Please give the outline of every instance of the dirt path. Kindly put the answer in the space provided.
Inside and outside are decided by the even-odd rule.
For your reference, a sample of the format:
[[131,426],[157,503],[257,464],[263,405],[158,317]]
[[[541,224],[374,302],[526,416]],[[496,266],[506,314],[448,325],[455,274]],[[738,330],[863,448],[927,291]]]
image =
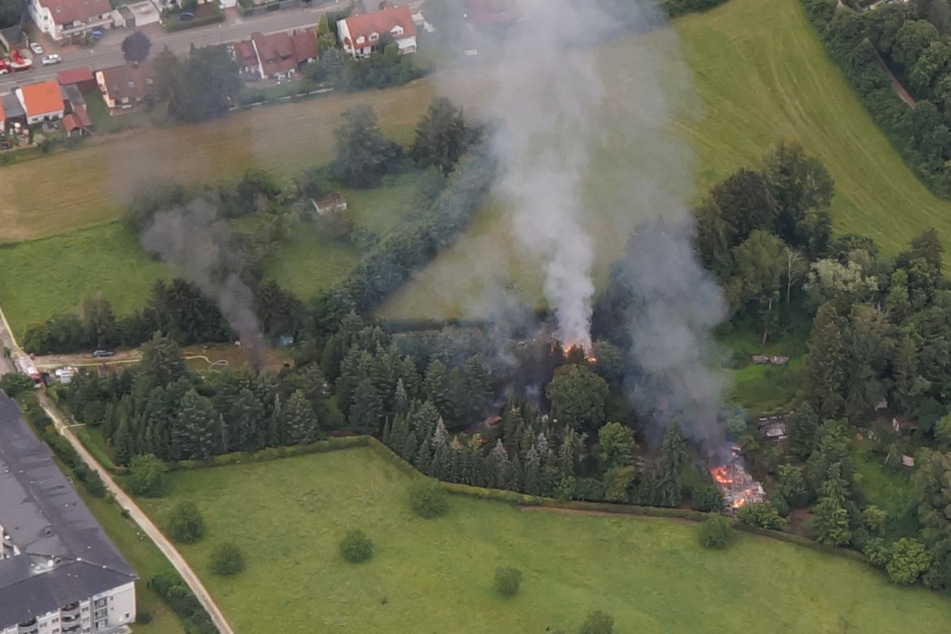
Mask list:
[[[626,519],[652,517],[657,516],[643,515],[628,513],[579,509],[571,509],[556,507],[534,506],[521,506],[522,512],[546,512],[567,515],[583,516],[604,517],[622,518]],[[695,524],[696,521],[684,518],[670,517],[658,517],[658,519],[672,520],[681,522],[687,524]]]
[[[221,634],[235,634],[233,630],[201,581],[171,542],[125,492],[115,483],[110,474],[99,464],[74,435],[53,403],[43,391],[38,394],[42,406],[54,422],[56,428],[71,444],[88,467],[99,474],[108,491],[114,496],[119,507],[128,511],[130,516],[142,530],[152,540],[182,577],[208,613]],[[19,348],[8,326],[5,317],[0,309],[0,340],[6,343],[14,353],[25,354]]]

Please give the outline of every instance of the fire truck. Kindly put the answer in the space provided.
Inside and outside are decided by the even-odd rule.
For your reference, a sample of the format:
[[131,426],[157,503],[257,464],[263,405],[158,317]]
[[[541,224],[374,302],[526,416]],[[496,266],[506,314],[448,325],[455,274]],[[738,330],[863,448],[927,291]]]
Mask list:
[[33,65],[33,59],[23,58],[19,51],[14,48],[11,52],[11,59],[0,58],[0,75],[18,71],[31,69]]
[[30,377],[34,383],[34,388],[39,389],[42,385],[42,376],[37,369],[31,358],[27,356],[16,356],[13,360],[18,371],[23,374]]

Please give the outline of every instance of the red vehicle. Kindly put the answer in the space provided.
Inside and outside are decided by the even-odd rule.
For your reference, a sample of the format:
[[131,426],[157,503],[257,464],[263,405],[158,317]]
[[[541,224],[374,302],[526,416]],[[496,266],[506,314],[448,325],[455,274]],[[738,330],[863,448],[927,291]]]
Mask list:
[[16,48],[12,48],[11,55],[12,60],[9,64],[13,71],[26,70],[30,69],[32,67],[33,63],[32,59],[24,59]]

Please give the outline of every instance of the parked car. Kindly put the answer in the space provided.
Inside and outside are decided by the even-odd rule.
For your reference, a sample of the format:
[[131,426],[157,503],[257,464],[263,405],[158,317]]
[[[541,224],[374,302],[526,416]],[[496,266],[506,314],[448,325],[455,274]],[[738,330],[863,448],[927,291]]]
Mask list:
[[0,149],[5,150],[11,149],[12,145],[10,141],[9,141],[3,140],[5,141],[0,141]]
[[98,29],[94,29],[90,34],[93,39],[98,40],[103,37],[104,34],[102,30]]
[[44,51],[43,47],[37,42],[30,43],[30,48],[34,54],[39,55],[43,55]]
[[93,351],[92,356],[96,358],[112,357],[115,353],[113,350],[100,349]]
[[62,56],[56,53],[52,53],[42,58],[41,62],[43,66],[50,65],[60,63],[62,60]]

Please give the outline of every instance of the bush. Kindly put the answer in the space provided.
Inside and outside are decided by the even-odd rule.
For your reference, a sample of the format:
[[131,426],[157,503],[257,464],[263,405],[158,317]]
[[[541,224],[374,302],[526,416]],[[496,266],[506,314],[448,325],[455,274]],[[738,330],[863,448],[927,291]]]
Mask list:
[[410,505],[413,512],[418,516],[425,519],[432,519],[444,515],[448,509],[448,502],[445,493],[437,483],[431,482],[426,482],[412,486],[409,492]]
[[711,549],[727,549],[735,540],[735,533],[732,528],[731,522],[726,518],[718,514],[711,514],[698,525],[698,538],[701,546]]
[[225,542],[217,546],[212,554],[210,567],[213,573],[222,576],[229,576],[234,575],[244,570],[245,564],[242,551],[234,542]]
[[742,506],[737,511],[737,519],[746,524],[772,530],[785,530],[788,526],[788,520],[781,517],[776,508],[771,503],[755,503]]
[[169,523],[169,532],[174,540],[181,543],[193,543],[198,541],[203,537],[205,529],[203,519],[196,504],[190,501],[182,501],[172,511]]
[[582,626],[580,630],[580,634],[613,634],[614,618],[598,610],[590,613]]
[[710,484],[704,484],[694,488],[692,494],[692,506],[695,510],[706,513],[710,512],[719,511],[722,505],[722,494],[720,490],[717,486]]
[[373,551],[373,542],[359,529],[349,530],[345,537],[341,542],[339,548],[341,554],[345,560],[351,563],[360,563],[368,560],[372,557]]
[[145,497],[160,497],[165,493],[166,485],[165,464],[153,455],[149,454],[135,457],[130,461],[128,487],[133,494]]
[[152,621],[152,617],[151,613],[145,610],[139,610],[136,614],[135,623],[139,625],[147,625]]
[[34,389],[34,383],[32,378],[23,374],[17,372],[13,372],[0,377],[0,387],[10,398],[15,399],[21,394],[30,391]]
[[518,569],[510,567],[500,567],[496,569],[494,579],[494,586],[496,590],[502,597],[509,598],[513,597],[518,593],[522,579],[522,572]]

